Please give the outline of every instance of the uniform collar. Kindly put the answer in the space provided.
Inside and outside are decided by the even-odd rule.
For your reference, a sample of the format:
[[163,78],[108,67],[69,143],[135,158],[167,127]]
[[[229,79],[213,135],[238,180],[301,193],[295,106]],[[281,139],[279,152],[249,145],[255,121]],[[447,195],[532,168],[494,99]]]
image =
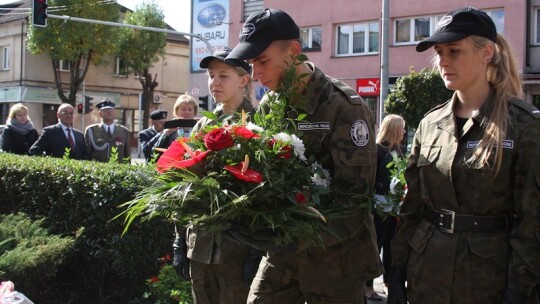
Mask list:
[[[433,122],[435,124],[440,128],[452,134],[452,135],[456,135],[456,125],[454,117],[454,109],[460,101],[455,91],[451,99],[447,104],[443,106],[436,117]],[[462,134],[464,135],[471,129],[474,124],[485,125],[489,119],[489,115],[493,108],[493,104],[491,101],[493,97],[494,93],[492,91],[479,110],[472,118],[467,121],[463,128]]]
[[294,106],[305,111],[307,114],[311,114],[315,113],[318,103],[317,103],[323,90],[321,90],[321,79],[325,77],[325,74],[311,62],[305,62],[312,71],[312,75],[307,83],[303,94],[302,95],[304,99],[297,105]]

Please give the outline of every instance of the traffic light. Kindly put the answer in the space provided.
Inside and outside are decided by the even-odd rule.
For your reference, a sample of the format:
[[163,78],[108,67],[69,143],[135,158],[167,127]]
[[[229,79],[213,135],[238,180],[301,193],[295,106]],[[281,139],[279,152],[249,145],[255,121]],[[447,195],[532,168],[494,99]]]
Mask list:
[[207,96],[199,96],[198,98],[201,102],[199,103],[199,107],[204,110],[206,111],[210,110],[209,107],[209,95],[205,95]]
[[85,100],[84,107],[84,113],[87,114],[91,112],[92,110],[92,105],[91,101],[93,98],[89,96],[84,96]]
[[82,103],[81,103],[77,105],[77,112],[80,114],[84,113],[83,112],[83,107],[84,107]]
[[46,27],[47,25],[47,6],[48,8],[47,0],[33,0],[32,5],[32,24],[35,26]]

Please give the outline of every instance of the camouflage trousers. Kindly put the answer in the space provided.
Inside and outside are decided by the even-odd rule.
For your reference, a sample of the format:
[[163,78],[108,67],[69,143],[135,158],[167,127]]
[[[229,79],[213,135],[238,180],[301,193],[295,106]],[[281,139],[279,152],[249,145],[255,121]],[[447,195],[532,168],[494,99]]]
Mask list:
[[364,304],[364,288],[366,280],[375,277],[374,273],[380,274],[380,260],[378,256],[371,260],[368,255],[362,255],[361,248],[365,248],[360,238],[352,238],[338,244],[324,248],[312,247],[305,251],[295,254],[277,254],[263,257],[257,273],[252,283],[247,303],[278,304],[298,304],[306,302],[310,304],[322,304],[337,303]]
[[194,304],[245,304],[249,290],[249,285],[243,282],[242,277],[242,269],[243,265],[234,265],[206,264],[193,261],[190,261],[190,271],[193,285],[192,289]]

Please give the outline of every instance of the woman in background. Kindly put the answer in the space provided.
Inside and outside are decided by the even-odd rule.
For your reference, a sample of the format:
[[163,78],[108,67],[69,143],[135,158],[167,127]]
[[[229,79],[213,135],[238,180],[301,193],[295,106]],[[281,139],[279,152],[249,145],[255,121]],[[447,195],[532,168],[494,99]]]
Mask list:
[[[181,94],[177,99],[174,105],[173,109],[173,113],[174,119],[194,119],[198,112],[198,105],[194,97],[187,94]],[[179,137],[189,137],[192,128],[168,128],[163,130],[161,137],[158,140],[153,148],[160,148],[164,149],[168,148],[175,139]]]
[[5,128],[2,135],[2,151],[22,155],[27,155],[31,146],[37,141],[39,135],[28,115],[28,108],[21,103],[17,103],[11,107],[9,113]]
[[[393,161],[392,153],[396,153],[399,157],[403,157],[402,142],[405,132],[405,121],[401,116],[393,114],[388,114],[383,120],[379,129],[376,140],[377,146],[377,166],[375,184],[375,194],[384,197],[390,192],[390,171],[387,165]],[[382,260],[385,271],[383,278],[386,285],[392,273],[391,262],[391,251],[390,244],[395,234],[397,223],[397,219],[394,215],[388,214],[383,218],[375,211],[374,218],[374,223],[377,237],[377,241],[379,252],[383,249],[383,255]],[[366,298],[373,301],[382,301],[382,297],[373,290],[373,280],[366,281]]]

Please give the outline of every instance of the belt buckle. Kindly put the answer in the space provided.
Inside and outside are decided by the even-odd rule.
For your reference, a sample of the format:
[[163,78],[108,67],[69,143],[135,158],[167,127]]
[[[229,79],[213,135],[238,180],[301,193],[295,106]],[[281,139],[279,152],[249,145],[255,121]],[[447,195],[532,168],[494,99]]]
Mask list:
[[[440,213],[439,228],[442,232],[453,234],[454,232],[455,215],[455,211],[445,209],[441,209],[439,213]],[[450,216],[451,220],[450,224],[450,228],[446,228],[445,229],[443,220],[446,216]]]

